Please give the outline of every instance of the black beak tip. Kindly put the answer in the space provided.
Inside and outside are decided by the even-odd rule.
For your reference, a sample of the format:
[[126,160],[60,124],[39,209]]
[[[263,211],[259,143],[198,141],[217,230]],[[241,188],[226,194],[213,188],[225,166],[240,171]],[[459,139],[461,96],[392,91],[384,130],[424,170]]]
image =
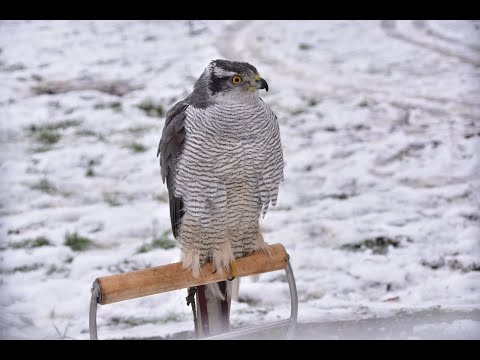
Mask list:
[[261,79],[260,81],[261,87],[260,85],[260,89],[265,89],[268,93],[268,86],[267,82],[263,79]]

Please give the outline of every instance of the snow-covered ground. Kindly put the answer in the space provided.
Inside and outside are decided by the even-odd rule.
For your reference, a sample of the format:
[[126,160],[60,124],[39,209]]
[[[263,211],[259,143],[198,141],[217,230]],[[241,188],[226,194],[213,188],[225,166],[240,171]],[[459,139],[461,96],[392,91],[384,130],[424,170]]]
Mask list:
[[[1,21],[0,32],[0,338],[87,339],[90,287],[95,277],[179,261],[179,248],[172,247],[166,186],[162,185],[156,152],[167,109],[177,101],[186,96],[210,59],[224,58],[251,62],[268,82],[270,91],[261,95],[279,117],[286,167],[277,207],[270,210],[261,224],[267,243],[283,243],[291,257],[299,294],[299,319],[309,331],[308,338],[349,337],[381,337],[382,328],[394,327],[407,315],[411,325],[405,334],[398,329],[386,337],[423,338],[480,338],[480,21],[65,21]],[[194,329],[190,310],[185,304],[185,290],[98,307],[99,338],[166,336]],[[288,287],[283,272],[263,274],[257,283],[242,278],[239,302],[232,305],[232,322],[235,327],[289,317]],[[328,331],[343,324],[364,322],[378,331],[368,332],[359,324],[347,333]],[[433,322],[431,314],[442,314]]]

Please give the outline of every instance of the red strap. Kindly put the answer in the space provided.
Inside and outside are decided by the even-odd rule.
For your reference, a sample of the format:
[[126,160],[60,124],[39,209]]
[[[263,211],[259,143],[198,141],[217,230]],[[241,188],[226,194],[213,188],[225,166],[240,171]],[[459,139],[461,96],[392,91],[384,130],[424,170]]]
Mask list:
[[204,336],[208,336],[210,332],[209,329],[208,311],[205,293],[205,287],[206,286],[202,285],[197,287],[198,293],[198,304],[200,312],[201,320],[202,332]]
[[224,295],[225,299],[224,301],[221,301],[221,318],[223,331],[228,331],[229,329],[229,320],[228,303],[226,281],[223,281],[218,283],[219,284],[219,288],[223,295]]

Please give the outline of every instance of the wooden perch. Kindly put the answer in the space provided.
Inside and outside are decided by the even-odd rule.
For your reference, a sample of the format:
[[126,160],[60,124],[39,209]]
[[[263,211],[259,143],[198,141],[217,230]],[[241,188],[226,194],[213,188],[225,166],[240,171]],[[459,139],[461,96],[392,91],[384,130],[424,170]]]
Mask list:
[[[182,264],[179,262],[152,268],[134,271],[126,273],[100,277],[95,280],[98,284],[100,288],[100,296],[99,303],[102,305],[160,293],[190,287],[208,284],[226,280],[230,276],[224,271],[213,273],[212,265],[209,261],[201,269],[202,273],[198,278],[193,277],[192,272],[182,268]],[[271,256],[266,253],[256,252],[236,260],[237,266],[237,276],[241,277],[279,270],[286,268],[287,264],[288,256],[284,247],[280,244],[274,244],[270,246]]]

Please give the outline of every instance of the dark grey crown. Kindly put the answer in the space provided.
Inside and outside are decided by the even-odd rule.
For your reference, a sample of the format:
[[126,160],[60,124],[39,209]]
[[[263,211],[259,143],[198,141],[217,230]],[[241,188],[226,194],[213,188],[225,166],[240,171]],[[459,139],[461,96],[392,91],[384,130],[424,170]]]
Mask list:
[[238,73],[243,73],[249,70],[255,72],[253,73],[258,74],[258,72],[256,68],[252,65],[246,62],[228,61],[229,60],[216,59],[218,60],[214,60],[210,63],[214,66],[212,67],[217,67],[222,69],[226,71],[230,71]]

